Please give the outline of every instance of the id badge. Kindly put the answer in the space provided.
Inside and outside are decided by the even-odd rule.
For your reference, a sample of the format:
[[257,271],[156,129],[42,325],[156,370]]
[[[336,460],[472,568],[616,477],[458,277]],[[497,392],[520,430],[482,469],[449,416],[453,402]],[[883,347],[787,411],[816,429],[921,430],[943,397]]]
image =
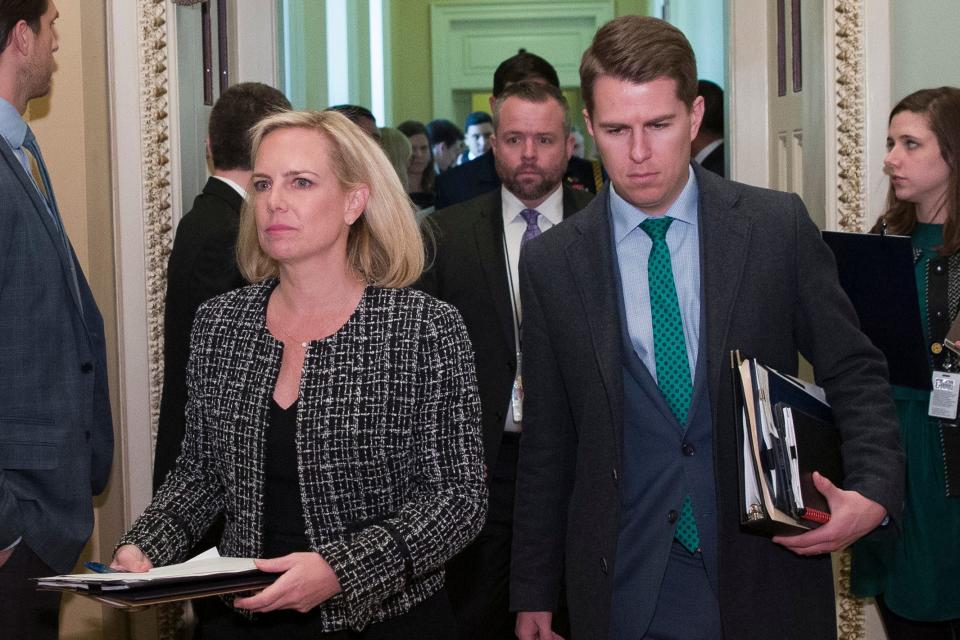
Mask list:
[[932,382],[932,390],[929,403],[928,414],[932,417],[953,421],[957,418],[958,399],[960,399],[960,374],[934,371]]
[[511,404],[514,422],[518,424],[522,423],[523,409],[523,399],[524,395],[521,371],[522,355],[517,351],[517,366],[515,379],[513,385],[511,397]]

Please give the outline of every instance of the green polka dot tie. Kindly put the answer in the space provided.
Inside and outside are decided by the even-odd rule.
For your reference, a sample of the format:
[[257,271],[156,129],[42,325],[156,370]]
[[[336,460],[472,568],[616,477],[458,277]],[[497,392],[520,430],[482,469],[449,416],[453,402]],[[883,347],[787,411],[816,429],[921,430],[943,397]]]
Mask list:
[[[677,296],[669,249],[665,237],[674,218],[664,216],[659,218],[650,218],[639,226],[653,240],[648,262],[648,278],[654,345],[654,357],[658,385],[668,405],[681,427],[685,429],[692,396],[692,382],[687,355],[681,314]],[[700,542],[691,500],[689,495],[684,498],[675,532],[675,538],[691,553],[698,549]]]

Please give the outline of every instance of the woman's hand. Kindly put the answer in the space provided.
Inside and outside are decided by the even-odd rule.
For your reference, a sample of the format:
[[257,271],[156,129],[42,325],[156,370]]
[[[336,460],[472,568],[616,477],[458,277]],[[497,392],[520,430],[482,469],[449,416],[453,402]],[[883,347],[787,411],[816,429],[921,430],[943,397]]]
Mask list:
[[136,546],[128,544],[120,547],[116,550],[113,560],[110,564],[110,568],[124,571],[137,573],[148,571],[153,568],[153,564],[147,556]]
[[282,609],[292,609],[304,613],[327,600],[341,591],[339,580],[330,566],[317,552],[299,552],[272,559],[256,559],[256,565],[262,571],[273,573],[284,573],[274,583],[254,596],[235,599],[233,606],[255,612],[267,612]]

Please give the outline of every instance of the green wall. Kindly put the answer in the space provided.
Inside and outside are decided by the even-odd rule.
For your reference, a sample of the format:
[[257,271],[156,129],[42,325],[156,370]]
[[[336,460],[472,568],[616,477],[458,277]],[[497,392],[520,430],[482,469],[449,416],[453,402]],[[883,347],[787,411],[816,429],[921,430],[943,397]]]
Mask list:
[[[430,5],[456,5],[479,4],[479,0],[390,0],[390,30],[392,66],[392,117],[388,117],[388,124],[394,125],[409,118],[426,122],[433,119],[432,81],[430,27]],[[617,0],[613,2],[616,16],[631,14],[646,14],[651,3],[646,0]],[[556,0],[523,0],[523,4],[540,4],[558,8]]]
[[908,94],[919,89],[948,85],[960,87],[960,65],[958,61],[958,37],[960,33],[960,3],[956,0],[914,0],[909,2],[892,1],[890,6],[891,70],[891,107]]

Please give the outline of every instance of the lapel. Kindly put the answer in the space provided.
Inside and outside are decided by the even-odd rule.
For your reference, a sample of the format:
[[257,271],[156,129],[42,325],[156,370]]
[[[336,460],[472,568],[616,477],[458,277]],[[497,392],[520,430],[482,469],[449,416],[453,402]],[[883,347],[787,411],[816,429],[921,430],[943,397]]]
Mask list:
[[499,188],[478,198],[477,213],[473,228],[475,242],[480,264],[483,269],[485,280],[496,310],[499,323],[510,352],[516,349],[513,310],[504,250],[503,226],[501,192]]
[[618,299],[612,242],[608,211],[609,192],[606,186],[581,213],[568,223],[576,226],[578,235],[564,248],[574,284],[581,300],[603,386],[609,404],[616,455],[620,458],[622,449],[623,395],[621,331],[618,307]]
[[701,255],[702,301],[706,326],[701,328],[707,335],[707,350],[699,356],[708,358],[706,370],[711,398],[715,401],[720,395],[720,382],[723,369],[729,366],[729,356],[725,352],[732,314],[749,253],[752,222],[747,214],[738,210],[739,191],[736,185],[694,165],[699,187],[699,211]]
[[[61,232],[56,225],[47,209],[47,205],[38,190],[31,176],[25,171],[9,145],[4,142],[0,144],[0,152],[10,168],[11,172],[19,181],[23,189],[33,206],[34,214],[38,216],[41,223],[49,236],[60,262],[67,290],[77,309],[77,313],[84,325],[85,330],[87,324],[81,301],[78,296],[78,287],[83,285],[80,265],[75,262],[73,251],[68,239],[66,245],[61,238]],[[77,272],[77,288],[72,285],[71,263]],[[51,192],[51,200],[55,201]]]

